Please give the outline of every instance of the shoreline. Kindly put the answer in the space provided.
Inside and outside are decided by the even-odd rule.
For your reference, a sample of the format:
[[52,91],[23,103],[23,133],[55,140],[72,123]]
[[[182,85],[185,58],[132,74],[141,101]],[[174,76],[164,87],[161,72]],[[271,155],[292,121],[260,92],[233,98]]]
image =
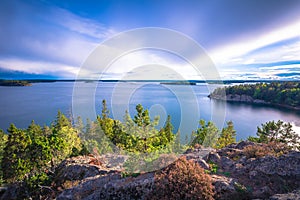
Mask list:
[[246,95],[240,95],[234,94],[236,95],[229,94],[225,96],[220,95],[216,95],[210,94],[209,96],[208,94],[208,98],[218,100],[229,102],[238,102],[251,104],[264,105],[268,105],[274,107],[278,106],[276,107],[287,108],[293,110],[300,110],[300,107],[296,107],[290,106],[283,104],[276,104],[264,101],[265,100],[258,99],[254,99],[250,96]]

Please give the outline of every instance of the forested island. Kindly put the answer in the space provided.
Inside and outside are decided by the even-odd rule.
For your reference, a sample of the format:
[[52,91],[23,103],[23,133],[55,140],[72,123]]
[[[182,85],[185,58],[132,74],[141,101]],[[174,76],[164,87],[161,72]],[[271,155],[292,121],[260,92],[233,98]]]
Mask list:
[[164,82],[160,82],[160,84],[169,85],[196,85],[196,82],[188,81],[166,81]]
[[276,106],[280,106],[295,109],[300,109],[300,81],[289,81],[287,82],[275,82],[263,83],[249,84],[245,84],[230,86],[225,87],[225,95],[224,93],[224,89],[220,88],[215,89],[209,96],[210,98],[222,100],[227,101],[246,102],[253,103],[268,104]]
[[0,86],[29,86],[33,85],[28,81],[22,80],[0,80]]
[[111,118],[104,99],[102,105],[102,112],[95,121],[88,120],[85,124],[80,117],[76,120],[67,118],[63,113],[58,112],[57,117],[51,125],[42,127],[32,121],[26,129],[19,129],[12,123],[6,133],[0,130],[0,199],[148,199],[246,199],[261,198],[266,199],[275,194],[293,192],[285,195],[298,195],[293,190],[299,188],[300,166],[300,136],[293,131],[291,123],[280,121],[270,121],[257,127],[257,137],[249,137],[246,141],[236,142],[236,133],[233,122],[229,121],[223,129],[219,130],[213,122],[199,121],[199,126],[191,135],[189,142],[185,144],[180,143],[180,132],[174,132],[170,115],[162,128],[156,128],[160,118],[150,119],[149,111],[140,104],[136,105],[136,113],[132,118],[127,111],[122,121]]

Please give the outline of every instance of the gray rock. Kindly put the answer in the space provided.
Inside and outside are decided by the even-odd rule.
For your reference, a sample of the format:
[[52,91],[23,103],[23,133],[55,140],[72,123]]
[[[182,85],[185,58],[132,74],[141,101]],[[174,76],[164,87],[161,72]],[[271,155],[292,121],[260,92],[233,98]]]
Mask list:
[[286,176],[298,178],[299,178],[300,181],[300,152],[292,152],[292,153],[278,157],[278,158],[270,156],[267,156],[260,158],[257,159],[248,166],[246,167],[251,168],[253,168],[255,171],[260,172],[267,175],[273,175],[275,174],[281,176]]
[[300,189],[299,189],[297,190],[296,190],[292,192],[284,194],[276,194],[270,197],[269,200],[300,200]]
[[258,172],[254,170],[255,171],[250,171],[249,174],[249,178],[251,179],[255,179],[257,177],[258,173]]
[[195,160],[202,168],[206,170],[210,170],[210,166],[207,164],[205,160],[201,159],[196,159],[198,160]]
[[205,158],[207,162],[220,163],[221,159],[220,155],[216,152],[210,152],[207,156],[207,158]]
[[235,144],[235,148],[238,149],[242,150],[243,149],[247,146],[250,146],[259,145],[253,142],[247,141],[241,141],[243,142],[238,142],[240,143]]
[[63,191],[57,198],[57,200],[86,199],[84,200],[105,199],[144,199],[152,190],[154,183],[154,173],[147,173],[139,176],[135,178],[131,177],[123,178],[118,174],[112,174],[107,176],[101,177],[96,177],[87,179],[84,183],[70,189]]

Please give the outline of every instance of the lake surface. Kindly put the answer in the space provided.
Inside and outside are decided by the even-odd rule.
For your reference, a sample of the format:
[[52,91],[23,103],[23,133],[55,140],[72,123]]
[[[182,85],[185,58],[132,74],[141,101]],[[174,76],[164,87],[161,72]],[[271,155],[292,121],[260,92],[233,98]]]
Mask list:
[[[55,82],[53,83],[36,83],[29,87],[0,87],[0,128],[4,130],[8,128],[10,123],[14,123],[18,128],[26,128],[32,120],[41,125],[50,125],[59,110],[68,116],[75,115],[81,115],[84,119],[89,118],[94,119],[96,115],[101,113],[101,103],[102,99],[106,99],[109,108],[111,112],[111,117],[122,120],[126,109],[128,110],[133,118],[135,111],[135,106],[140,103],[149,110],[152,118],[157,115],[160,115],[160,127],[164,124],[168,114],[170,114],[176,130],[180,129],[181,135],[190,135],[191,131],[196,129],[198,124],[199,119],[213,120],[221,129],[226,121],[232,120],[237,131],[237,140],[244,139],[251,135],[255,135],[257,127],[266,122],[272,120],[282,120],[290,122],[299,127],[295,129],[298,133],[300,125],[300,111],[291,110],[261,105],[255,105],[240,103],[233,103],[210,100],[207,96],[209,92],[206,84],[194,85],[164,85],[156,83],[125,83],[121,82],[117,83],[104,82],[98,83],[79,82],[73,95],[74,86],[74,82]],[[212,89],[218,87],[218,85],[211,85]],[[95,91],[95,84],[97,87]]]

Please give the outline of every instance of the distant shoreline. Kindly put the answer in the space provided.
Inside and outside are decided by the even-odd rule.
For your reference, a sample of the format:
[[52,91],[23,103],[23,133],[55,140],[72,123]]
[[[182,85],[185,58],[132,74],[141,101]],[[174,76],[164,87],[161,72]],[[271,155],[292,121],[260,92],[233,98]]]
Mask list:
[[282,104],[276,104],[264,101],[265,100],[254,99],[253,100],[251,96],[243,95],[231,95],[231,94],[224,96],[219,96],[210,94],[210,95],[207,96],[211,99],[219,100],[229,102],[237,102],[251,104],[264,105],[268,105],[273,107],[277,107],[286,108],[294,110],[300,110],[300,107],[295,107]]
[[[220,84],[247,83],[261,83],[282,82],[286,82],[289,80],[119,80],[115,79],[107,80],[100,80],[80,79],[0,79],[0,85],[3,86],[10,86],[11,83],[12,87],[14,83],[18,84],[14,86],[23,86],[22,84],[22,83],[26,84],[24,86],[28,86],[27,83],[29,84],[36,83],[41,83],[62,82],[152,82],[164,84],[181,85],[195,85],[198,83],[216,84]],[[17,83],[21,82],[20,85]]]
[[33,85],[28,81],[22,80],[0,80],[0,86],[9,86],[7,87],[16,86],[29,86]]

